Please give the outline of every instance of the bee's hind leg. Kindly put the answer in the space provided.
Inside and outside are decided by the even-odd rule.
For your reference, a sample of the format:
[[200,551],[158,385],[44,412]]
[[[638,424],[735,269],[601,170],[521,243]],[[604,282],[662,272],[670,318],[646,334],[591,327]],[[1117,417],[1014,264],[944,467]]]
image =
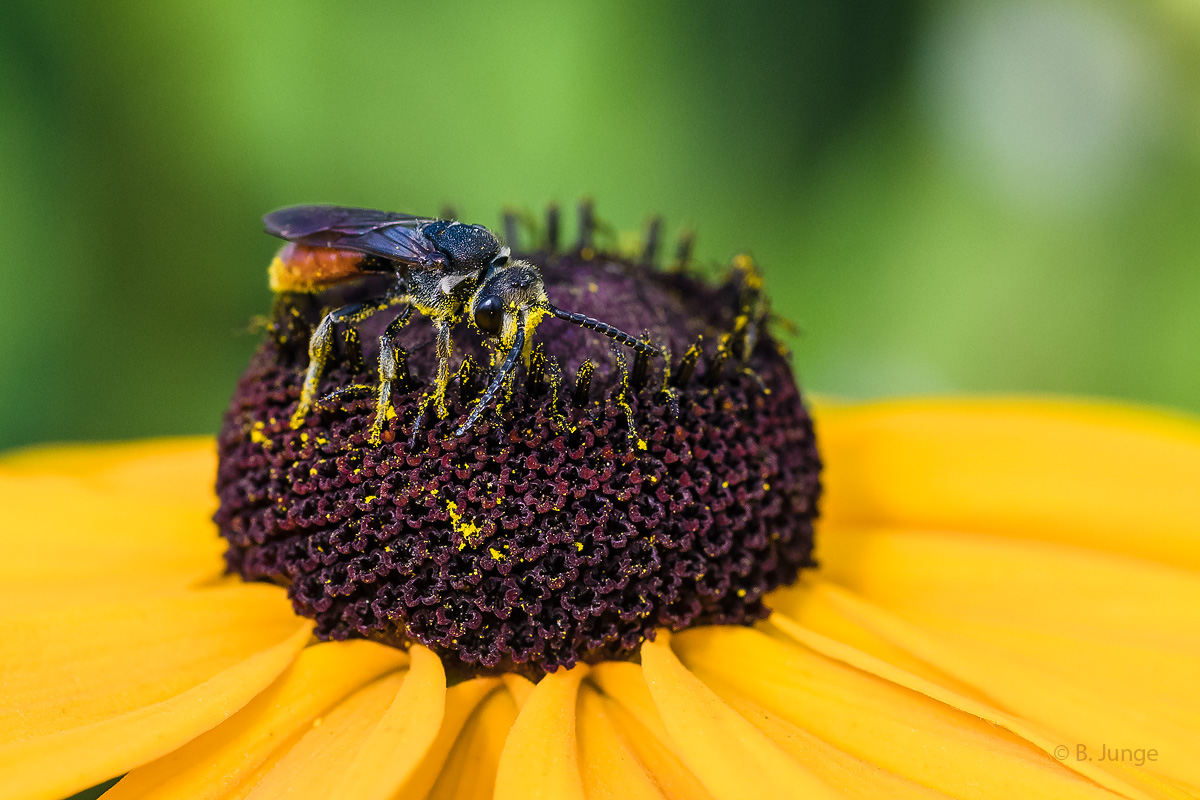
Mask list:
[[369,442],[373,445],[377,445],[381,442],[383,428],[388,418],[393,415],[391,396],[393,382],[397,380],[399,360],[394,339],[411,315],[413,306],[409,305],[389,324],[379,338],[379,382],[376,393],[376,412],[369,435]]
[[[304,419],[316,403],[319,382],[332,351],[335,326],[339,324],[352,324],[366,319],[379,311],[405,301],[405,296],[390,294],[386,297],[373,301],[351,303],[327,313],[310,338],[308,347],[309,361],[298,405],[290,420],[291,428],[298,428],[303,425]],[[348,342],[357,340],[357,336],[348,338]]]

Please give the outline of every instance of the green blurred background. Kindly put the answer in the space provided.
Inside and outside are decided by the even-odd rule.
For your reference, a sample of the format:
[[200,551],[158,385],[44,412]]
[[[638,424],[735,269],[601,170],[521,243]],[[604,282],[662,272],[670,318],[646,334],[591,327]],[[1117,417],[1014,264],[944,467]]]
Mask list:
[[213,0],[209,2],[5,0],[0,27],[0,444],[214,431],[233,383],[259,340],[249,321],[270,308],[264,270],[277,243],[260,232],[261,213],[286,204],[324,201],[428,214],[452,203],[463,219],[495,225],[505,204],[531,208],[593,196],[599,215],[620,229],[637,230],[652,211],[665,214],[669,231],[696,229],[698,256],[713,267],[746,248],[765,266],[776,308],[801,326],[794,359],[808,389],[854,397],[923,392],[1048,392],[1102,395],[1200,410],[1200,5],[1188,0],[1119,4],[1065,0],[999,3],[837,2],[354,2]]

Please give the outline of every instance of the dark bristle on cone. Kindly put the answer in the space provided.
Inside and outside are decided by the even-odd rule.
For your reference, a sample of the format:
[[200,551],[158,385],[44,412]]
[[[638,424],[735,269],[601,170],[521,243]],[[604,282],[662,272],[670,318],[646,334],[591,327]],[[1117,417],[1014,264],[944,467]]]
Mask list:
[[594,247],[596,224],[593,201],[586,199],[579,204],[579,223],[577,249],[582,251]]
[[515,251],[519,246],[519,219],[515,211],[507,210],[502,214],[503,235],[505,244]]
[[551,204],[547,207],[546,214],[546,236],[545,249],[549,252],[553,253],[557,251],[559,246],[560,226],[560,214],[558,204]]
[[658,249],[661,235],[662,223],[662,217],[658,215],[654,215],[649,221],[643,243],[641,255],[640,259],[643,264],[652,265],[656,263]]
[[[533,333],[532,350],[506,394],[461,438],[452,435],[490,379],[492,359],[478,332],[464,322],[456,326],[447,419],[429,413],[415,438],[413,424],[436,370],[432,325],[415,314],[397,338],[408,376],[393,387],[394,416],[387,420],[381,446],[367,443],[376,403],[369,391],[314,410],[297,430],[288,425],[304,378],[306,338],[319,320],[320,305],[302,296],[279,298],[275,326],[238,384],[220,431],[217,522],[228,543],[227,567],[242,578],[284,584],[297,612],[315,620],[318,639],[366,638],[403,648],[416,641],[434,649],[455,677],[515,671],[532,678],[580,662],[631,658],[658,627],[676,630],[703,624],[749,624],[768,615],[763,596],[811,565],[820,465],[810,420],[790,368],[766,325],[746,358],[718,345],[734,329],[741,297],[734,283],[714,287],[685,272],[660,270],[602,253],[588,259],[551,250],[523,255],[541,270],[551,302],[640,335],[676,356],[670,364],[617,344],[620,361],[631,365],[623,382],[610,339],[547,315]],[[321,395],[352,385],[374,385],[378,335],[393,316],[382,312],[358,326],[364,365],[340,354],[321,380]]]

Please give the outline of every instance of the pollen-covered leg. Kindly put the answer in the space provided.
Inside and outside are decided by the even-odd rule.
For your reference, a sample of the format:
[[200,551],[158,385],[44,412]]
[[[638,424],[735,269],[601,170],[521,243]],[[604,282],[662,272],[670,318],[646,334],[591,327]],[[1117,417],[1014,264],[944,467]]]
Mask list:
[[455,436],[461,436],[475,424],[483,413],[491,404],[499,390],[509,381],[516,369],[519,357],[525,346],[525,321],[523,317],[516,329],[514,341],[504,361],[490,384],[472,410],[466,421],[456,431]]
[[296,428],[302,425],[305,417],[312,408],[315,400],[319,381],[332,348],[334,326],[339,322],[347,321],[364,310],[364,303],[354,303],[337,309],[325,315],[321,322],[311,336],[308,349],[309,361],[298,405],[290,420],[291,427]]
[[415,443],[415,438],[423,427],[430,405],[434,406],[437,417],[443,419],[450,415],[444,399],[450,379],[450,359],[452,351],[451,328],[449,317],[434,318],[434,323],[438,364],[433,390],[424,394],[414,425],[413,438],[410,444]]
[[436,353],[438,360],[438,366],[432,398],[439,420],[447,417],[449,413],[445,401],[445,395],[450,377],[450,359],[452,351],[451,330],[449,321],[445,319],[435,320],[436,344]]
[[309,363],[306,373],[299,402],[290,422],[292,428],[297,428],[303,425],[305,416],[311,411],[317,398],[317,391],[320,379],[332,350],[335,326],[339,324],[351,324],[364,320],[379,311],[405,301],[403,296],[390,295],[377,301],[348,304],[326,314],[310,338],[308,347]]
[[387,419],[394,414],[391,399],[392,387],[398,376],[398,368],[401,363],[394,340],[400,330],[411,316],[413,306],[408,306],[388,325],[379,339],[379,382],[376,393],[376,412],[369,435],[369,442],[373,445],[378,445],[382,439],[382,431]]

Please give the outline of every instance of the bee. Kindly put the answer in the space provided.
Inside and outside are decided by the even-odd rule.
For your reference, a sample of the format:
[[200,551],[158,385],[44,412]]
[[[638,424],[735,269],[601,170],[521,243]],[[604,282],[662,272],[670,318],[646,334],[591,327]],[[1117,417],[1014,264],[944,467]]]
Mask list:
[[599,333],[650,356],[663,355],[657,347],[597,319],[557,307],[549,301],[540,271],[530,262],[512,259],[510,250],[485,226],[369,209],[324,205],[298,205],[273,212],[262,218],[267,233],[287,241],[268,268],[271,291],[317,294],[332,286],[373,273],[394,277],[383,295],[328,311],[309,339],[309,361],[299,402],[290,422],[293,428],[300,428],[317,401],[318,384],[332,350],[336,325],[353,325],[387,309],[402,309],[379,338],[377,406],[368,441],[378,445],[391,408],[391,390],[398,364],[394,340],[414,309],[432,320],[438,364],[431,391],[425,393],[421,414],[432,403],[439,418],[448,417],[445,396],[450,377],[451,327],[466,315],[479,331],[498,345],[495,353],[506,353],[489,385],[454,434],[459,437],[475,424],[515,370],[522,354],[528,352],[534,330],[546,315]]

